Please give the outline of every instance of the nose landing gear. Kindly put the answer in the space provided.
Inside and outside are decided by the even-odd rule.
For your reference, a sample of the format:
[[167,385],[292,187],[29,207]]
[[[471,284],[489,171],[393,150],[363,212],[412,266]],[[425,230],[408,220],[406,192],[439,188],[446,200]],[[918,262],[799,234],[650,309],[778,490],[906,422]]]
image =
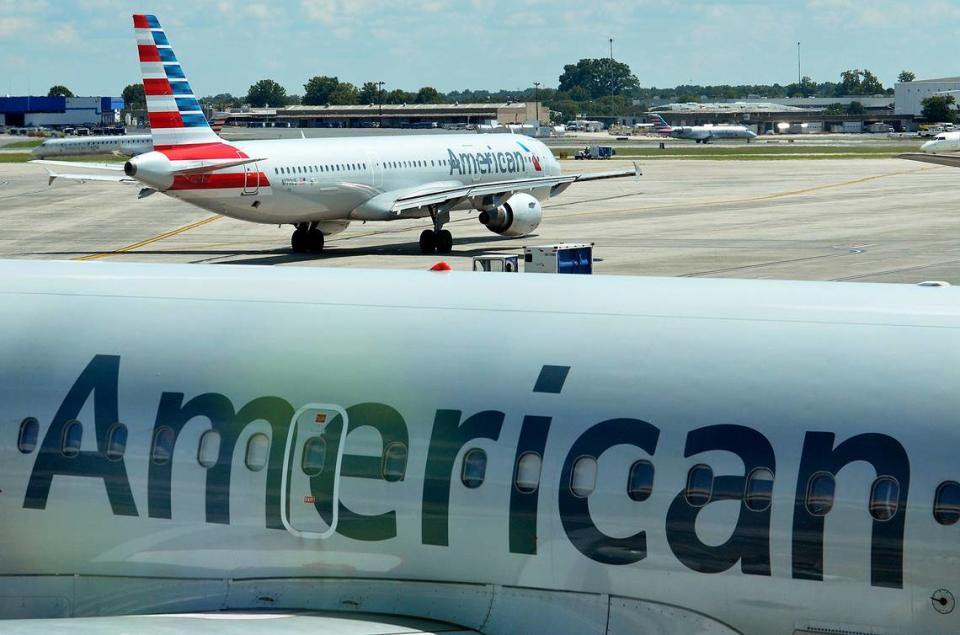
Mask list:
[[300,223],[295,226],[296,228],[291,237],[291,244],[292,250],[296,253],[322,253],[324,246],[324,237],[321,231],[317,227],[317,222]]

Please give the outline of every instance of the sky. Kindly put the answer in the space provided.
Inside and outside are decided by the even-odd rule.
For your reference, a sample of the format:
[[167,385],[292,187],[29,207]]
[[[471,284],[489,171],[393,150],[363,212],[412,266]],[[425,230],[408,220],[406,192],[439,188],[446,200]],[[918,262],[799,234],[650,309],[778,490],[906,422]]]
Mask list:
[[428,84],[444,92],[459,89],[523,89],[537,83],[555,87],[564,65],[583,58],[609,56],[609,38],[614,38],[614,58],[628,64],[643,86],[673,87],[679,84],[787,84],[797,79],[797,41],[800,45],[802,73],[818,81],[837,81],[843,69],[868,68],[890,87],[901,70],[910,69],[921,79],[960,75],[960,0],[789,0],[694,2],[657,0],[301,0],[0,0],[0,94],[44,94],[52,84],[63,84],[79,95],[118,95],[126,84],[140,82],[130,14],[156,13],[196,93],[206,96],[227,91],[242,96],[257,79],[274,78],[292,94],[302,94],[304,81],[315,75],[332,75],[360,86],[365,81],[385,81],[385,89],[415,90]]

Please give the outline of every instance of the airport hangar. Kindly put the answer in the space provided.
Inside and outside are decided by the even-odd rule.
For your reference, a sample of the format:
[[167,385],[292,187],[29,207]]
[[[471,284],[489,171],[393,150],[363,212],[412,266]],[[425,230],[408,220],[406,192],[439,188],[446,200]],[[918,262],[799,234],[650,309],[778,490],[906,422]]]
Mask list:
[[55,97],[29,96],[11,97],[0,97],[0,126],[19,127],[32,127],[97,126],[117,124],[121,122],[121,113],[125,105],[121,97]]

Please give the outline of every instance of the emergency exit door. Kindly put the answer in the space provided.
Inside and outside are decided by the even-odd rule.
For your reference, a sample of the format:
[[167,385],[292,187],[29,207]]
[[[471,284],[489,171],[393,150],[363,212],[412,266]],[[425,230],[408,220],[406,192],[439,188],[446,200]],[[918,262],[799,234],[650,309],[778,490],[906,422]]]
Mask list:
[[296,411],[287,436],[281,488],[283,493],[282,522],[289,531],[298,537],[316,539],[329,537],[335,532],[337,522],[340,469],[347,428],[347,412],[339,406],[328,404],[310,404]]

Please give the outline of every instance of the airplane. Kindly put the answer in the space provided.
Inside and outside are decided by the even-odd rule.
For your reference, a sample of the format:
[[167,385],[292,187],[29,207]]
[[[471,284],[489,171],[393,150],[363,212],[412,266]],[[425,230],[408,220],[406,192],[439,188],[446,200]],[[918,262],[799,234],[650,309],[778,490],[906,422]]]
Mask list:
[[656,132],[680,139],[694,140],[698,143],[706,144],[715,139],[744,139],[748,142],[758,135],[742,125],[725,125],[681,126],[674,127],[667,123],[660,114],[652,113],[647,116],[653,125]]
[[153,144],[152,135],[111,135],[70,138],[54,138],[48,139],[31,151],[32,156],[40,159],[53,156],[76,156],[94,154],[106,154],[110,153],[127,156],[135,156],[153,150]]
[[25,618],[87,617],[73,624],[84,632],[172,632],[187,622],[222,633],[280,632],[270,620],[294,616],[304,632],[372,633],[423,632],[375,627],[400,615],[449,623],[441,632],[577,634],[938,634],[960,632],[959,506],[960,290],[916,285],[590,276],[549,276],[195,265],[0,261],[0,598],[0,631],[20,633],[72,632],[70,621]]
[[960,167],[960,131],[940,132],[930,140],[922,144],[920,153],[904,153],[897,156],[899,158],[951,167]]
[[227,142],[212,131],[166,35],[155,15],[133,15],[154,150],[132,158],[122,166],[70,165],[71,171],[81,167],[91,174],[64,172],[64,164],[45,164],[51,178],[123,182],[141,185],[140,198],[159,192],[225,216],[258,223],[295,225],[290,244],[295,252],[322,252],[325,237],[343,231],[352,221],[386,221],[411,218],[430,218],[434,227],[421,233],[419,243],[422,253],[450,253],[454,238],[444,227],[454,210],[479,210],[478,220],[493,233],[514,238],[533,232],[542,220],[542,202],[576,182],[639,176],[639,167],[601,173],[564,175],[551,151],[538,140],[515,134],[482,135],[474,134],[266,140]]

